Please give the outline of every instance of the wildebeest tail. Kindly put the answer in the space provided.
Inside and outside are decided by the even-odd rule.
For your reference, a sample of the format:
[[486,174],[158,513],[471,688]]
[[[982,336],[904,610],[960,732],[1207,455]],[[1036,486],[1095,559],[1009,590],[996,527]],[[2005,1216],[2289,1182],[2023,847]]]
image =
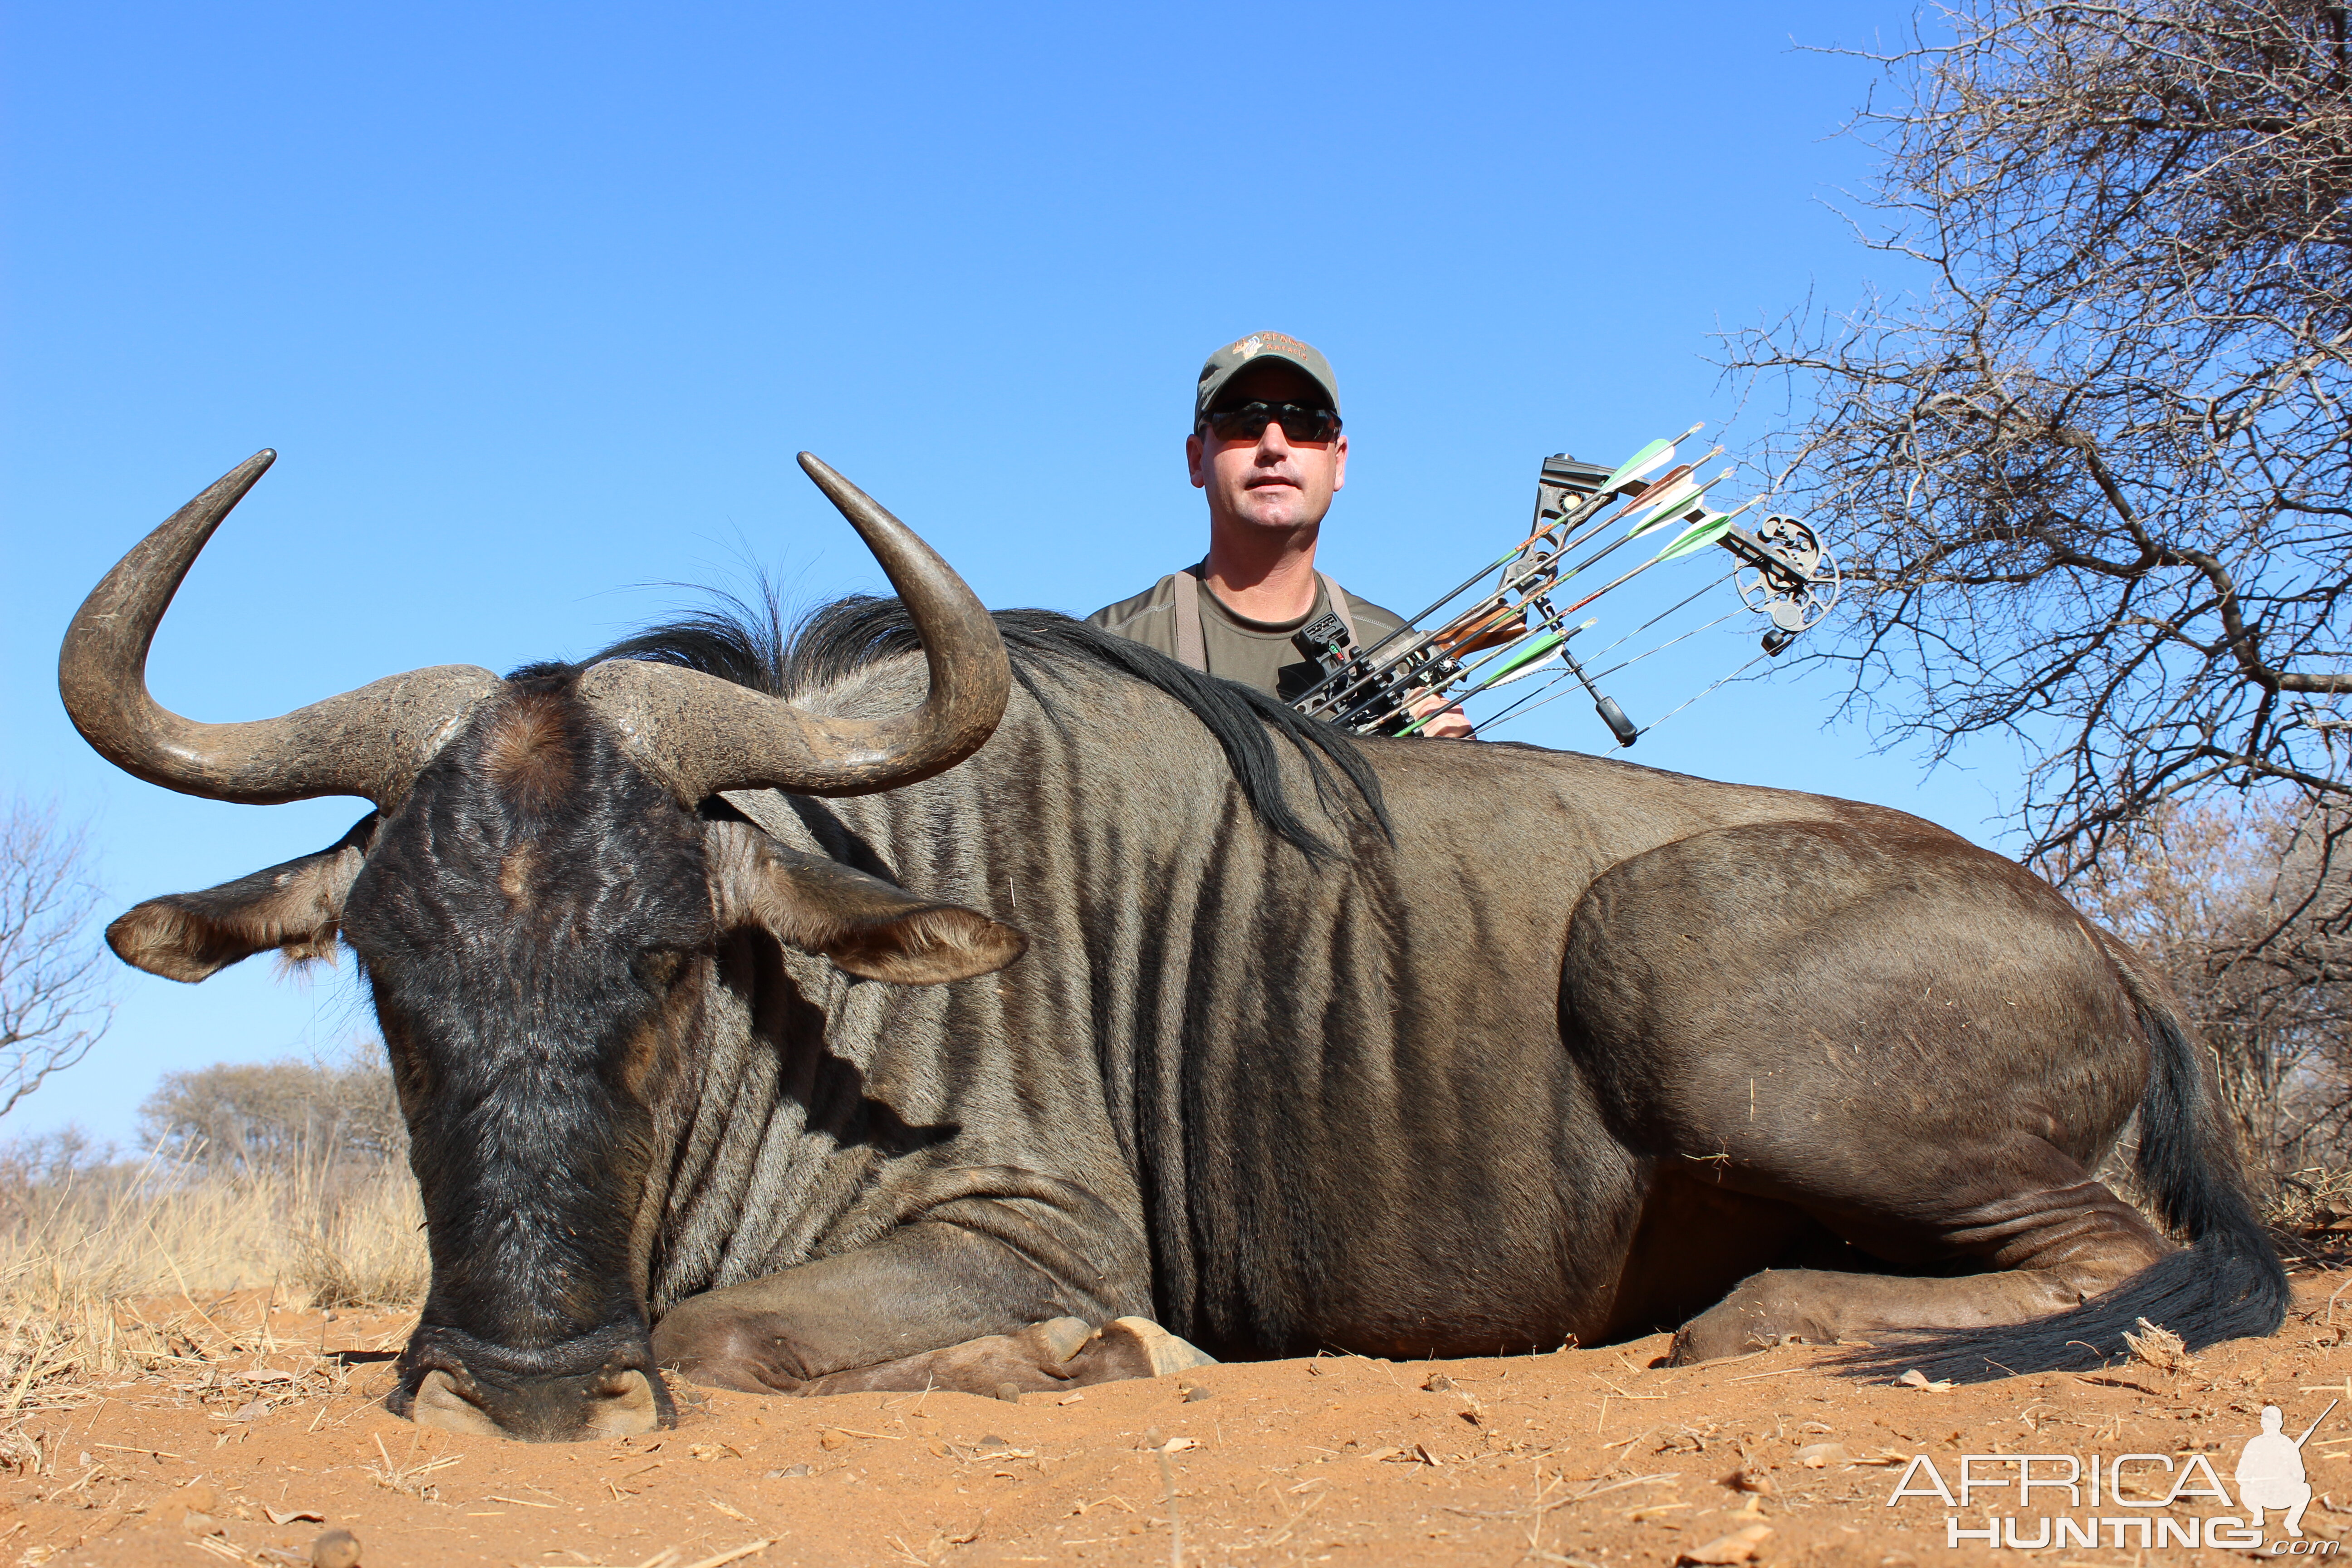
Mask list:
[[1931,1377],[1977,1382],[2019,1373],[2084,1369],[2107,1364],[2129,1354],[2122,1336],[2147,1322],[2176,1332],[2191,1351],[2231,1338],[2267,1335],[2280,1327],[2291,1298],[2286,1275],[2242,1185],[2231,1139],[2193,1042],[2168,997],[2143,982],[2131,958],[2119,956],[2118,966],[2135,1002],[2150,1047],[2150,1075],[2140,1103],[2135,1171],[2143,1191],[2167,1226],[2189,1243],[2114,1289],[2063,1313],[2021,1324],[1932,1335],[1877,1347],[1858,1363],[1872,1370],[1896,1371],[1916,1367]]

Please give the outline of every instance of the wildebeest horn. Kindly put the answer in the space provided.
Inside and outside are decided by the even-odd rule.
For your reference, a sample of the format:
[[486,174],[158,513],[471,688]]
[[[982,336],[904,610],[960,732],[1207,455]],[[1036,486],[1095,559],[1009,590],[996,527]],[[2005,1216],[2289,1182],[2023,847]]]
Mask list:
[[147,689],[144,666],[155,630],[189,568],[217,526],[276,458],[267,448],[240,465],[167,519],[119,563],[85,601],[68,630],[59,659],[59,688],[67,710],[83,737],[106,759],[147,782],[198,796],[259,805],[336,794],[363,796],[388,809],[399,801],[467,709],[501,684],[488,670],[449,665],[392,677],[268,721],[216,724],[191,721],[160,706]]
[[818,715],[742,687],[678,667],[621,658],[600,664],[582,678],[581,690],[626,734],[640,762],[688,805],[718,791],[774,787],[803,795],[846,795],[871,793],[929,778],[955,765],[983,745],[1002,717],[1010,689],[1010,665],[992,618],[961,579],[913,531],[821,460],[803,451],[799,462],[865,540],[907,606],[928,661],[929,691],[914,710],[871,720]]

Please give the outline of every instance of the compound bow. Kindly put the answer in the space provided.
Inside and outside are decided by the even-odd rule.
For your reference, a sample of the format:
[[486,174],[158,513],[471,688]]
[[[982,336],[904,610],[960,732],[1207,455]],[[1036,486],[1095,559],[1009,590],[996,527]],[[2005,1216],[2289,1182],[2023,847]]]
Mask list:
[[[1677,437],[1653,441],[1612,471],[1558,454],[1542,465],[1533,531],[1522,542],[1436,601],[1405,626],[1365,648],[1355,648],[1339,615],[1328,614],[1299,634],[1322,673],[1291,705],[1360,732],[1412,734],[1480,694],[1534,679],[1538,683],[1475,726],[1481,736],[1578,688],[1589,694],[1620,747],[1631,747],[1643,733],[1568,645],[1598,621],[1570,622],[1578,612],[1656,566],[1718,545],[1736,559],[1727,574],[1746,609],[1769,619],[1759,655],[1675,709],[1660,721],[1784,649],[1827,614],[1839,594],[1839,570],[1814,531],[1797,518],[1770,513],[1752,531],[1736,521],[1763,502],[1760,494],[1728,512],[1711,509],[1706,496],[1734,470],[1700,481],[1695,469],[1723,451],[1719,445],[1688,463],[1675,463],[1676,447],[1703,426],[1695,425]],[[1633,541],[1675,530],[1656,553],[1569,602],[1565,586]],[[1709,592],[1719,577],[1600,651],[1612,652]],[[1675,635],[1601,672],[1603,677],[1706,629],[1705,626]],[[1443,616],[1433,632],[1414,628]],[[1738,615],[1736,607],[1706,626]]]

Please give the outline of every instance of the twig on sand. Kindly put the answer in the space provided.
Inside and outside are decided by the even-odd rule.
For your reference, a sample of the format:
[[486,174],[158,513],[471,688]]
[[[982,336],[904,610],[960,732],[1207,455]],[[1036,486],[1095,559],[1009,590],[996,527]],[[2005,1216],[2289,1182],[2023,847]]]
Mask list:
[[[763,1538],[736,1548],[688,1563],[681,1563],[682,1552],[679,1548],[667,1548],[636,1564],[633,1568],[719,1568],[762,1551],[782,1538]],[[616,1565],[609,1568],[630,1568],[630,1565]],[[603,1565],[590,1565],[590,1568],[603,1568]]]
[[774,1543],[774,1538],[762,1538],[729,1551],[715,1554],[688,1565],[684,1568],[721,1568],[725,1565],[763,1551]]
[[[366,1472],[386,1489],[422,1496],[422,1491],[416,1483],[418,1478],[456,1464],[465,1457],[462,1453],[446,1454],[423,1462],[404,1467],[392,1460],[380,1434],[373,1437],[383,1459],[383,1468],[367,1467]],[[417,1441],[413,1439],[409,1458],[415,1459]]]
[[1325,1492],[1309,1500],[1280,1531],[1262,1543],[1263,1547],[1269,1548],[1278,1544],[1291,1534],[1308,1514],[1327,1501],[1331,1494]]
[[[1636,1486],[1657,1483],[1679,1479],[1681,1472],[1665,1472],[1631,1478],[1605,1484],[1596,1484],[1584,1490],[1541,1504],[1541,1511],[1547,1512],[1611,1492]],[[1517,1520],[1528,1518],[1536,1510],[1528,1509],[1497,1510],[1445,1505],[1444,1511],[1472,1517],[1502,1520]]]
[[1182,1536],[1172,1469],[1167,1447],[1163,1446],[1157,1448],[1158,1462],[1163,1482],[1164,1500],[1171,1526],[1171,1560],[1172,1568],[1182,1568],[1183,1559]]
[[370,1352],[380,1352],[390,1348],[395,1341],[404,1343],[421,1323],[421,1314],[411,1314],[398,1328],[377,1336],[373,1343],[362,1348]]
[[1664,1472],[1645,1476],[1635,1477],[1605,1485],[1597,1485],[1563,1500],[1563,1504],[1580,1501],[1604,1493],[1636,1486],[1678,1479],[1680,1472]]
[[[1546,1512],[1546,1499],[1551,1485],[1555,1482],[1564,1487],[1566,1483],[1565,1472],[1549,1482],[1545,1479],[1541,1465],[1538,1461],[1535,1468],[1537,1486],[1530,1510],[1528,1552],[1531,1553],[1540,1551],[1542,1528]],[[1561,1503],[1553,1503],[1551,1507],[1558,1508]]]

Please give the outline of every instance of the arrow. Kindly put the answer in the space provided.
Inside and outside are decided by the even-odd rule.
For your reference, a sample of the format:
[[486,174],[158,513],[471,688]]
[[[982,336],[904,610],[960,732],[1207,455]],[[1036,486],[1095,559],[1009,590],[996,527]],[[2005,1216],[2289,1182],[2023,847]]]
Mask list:
[[[1653,441],[1632,457],[1570,513],[1536,531],[1518,546],[1490,563],[1398,628],[1335,669],[1292,701],[1301,711],[1328,715],[1338,707],[1456,629],[1452,622],[1432,633],[1416,633],[1418,625],[1474,587],[1486,575],[1528,553],[1558,529],[1567,536],[1616,500],[1616,488],[1671,459],[1676,444],[1705,426],[1700,421],[1671,441]],[[1496,601],[1502,607],[1488,618],[1496,625],[1514,610],[1563,580],[1558,558],[1585,542],[1600,529],[1598,524],[1591,532],[1570,538],[1549,550],[1550,559],[1506,582]],[[1646,488],[1635,500],[1636,505],[1671,479],[1688,472],[1688,466]],[[1508,595],[1526,588],[1517,605],[1507,604]],[[1475,606],[1459,621],[1481,610]],[[1404,645],[1388,651],[1402,637]],[[1591,565],[1597,555],[1575,570]],[[1719,445],[1705,456],[1721,451]]]
[[[1649,531],[1685,511],[1736,470],[1727,468],[1702,484],[1689,481],[1690,464],[1662,477],[1633,500],[1620,518],[1647,509],[1650,515],[1622,538],[1566,571],[1552,567],[1549,581],[1530,591],[1515,605],[1508,603],[1507,595],[1491,605],[1483,604],[1415,646],[1461,646],[1478,633],[1523,610],[1542,593],[1594,564],[1627,541]],[[1570,605],[1562,615],[1572,614],[1663,561],[1679,558],[1725,536],[1736,517],[1763,499],[1760,495],[1732,512],[1706,515],[1671,542],[1663,552]],[[1567,639],[1530,647],[1531,638],[1510,645],[1514,652],[1501,673],[1467,689],[1444,707],[1424,715],[1399,733],[1412,734],[1432,720],[1494,685],[1515,668],[1538,660]],[[1570,671],[1592,691],[1597,708],[1625,746],[1639,733],[1613,702],[1597,690],[1572,659],[1562,655]],[[1343,716],[1349,722],[1360,719],[1387,694],[1377,689]],[[1414,651],[1409,648],[1354,686],[1356,692]],[[1663,500],[1646,500],[1663,489],[1666,492]],[[1471,616],[1484,615],[1484,620],[1470,626]],[[1455,679],[1477,673],[1475,668]]]
[[[1643,572],[1664,561],[1673,559],[1687,552],[1676,548],[1689,539],[1690,530],[1669,543],[1665,550],[1625,573],[1567,607],[1563,615],[1572,614],[1584,607],[1594,600],[1628,582]],[[1735,512],[1724,514],[1698,524],[1698,528],[1716,528],[1717,524],[1721,525],[1715,533],[1696,542],[1710,542],[1729,531],[1731,519],[1738,514]],[[1732,470],[1727,469],[1714,480],[1708,482],[1708,488],[1729,475]],[[1636,534],[1628,534],[1628,540],[1647,530],[1649,524],[1636,530]],[[1748,507],[1744,505],[1739,510],[1746,510]],[[1756,503],[1752,500],[1747,505],[1751,506]],[[1691,548],[1696,548],[1696,542]]]
[[[1481,690],[1504,684],[1535,672],[1533,668],[1547,661],[1545,657],[1567,641],[1567,634],[1549,632],[1527,640],[1505,660],[1496,673],[1476,689]],[[1588,626],[1594,623],[1588,620],[1583,626]]]
[[1654,440],[1644,446],[1608,476],[1595,493],[1608,494],[1672,461],[1677,444],[1704,427],[1704,421],[1695,424],[1674,438]]
[[1719,541],[1728,532],[1735,519],[1765,499],[1759,495],[1732,511],[1722,513],[1705,513],[1664,548],[1654,559],[1660,561],[1677,559]]

